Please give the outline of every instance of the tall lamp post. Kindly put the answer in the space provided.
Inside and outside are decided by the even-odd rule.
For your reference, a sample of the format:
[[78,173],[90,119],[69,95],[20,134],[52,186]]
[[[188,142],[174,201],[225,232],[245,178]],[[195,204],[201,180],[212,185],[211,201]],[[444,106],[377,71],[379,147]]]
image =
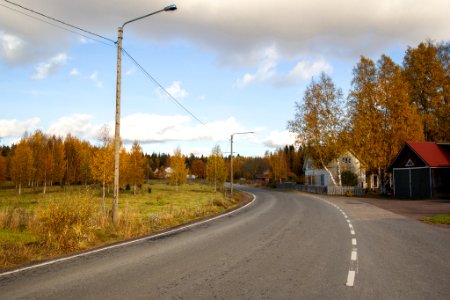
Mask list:
[[231,140],[230,165],[230,198],[233,199],[233,183],[234,179],[233,168],[233,137],[234,135],[245,134],[252,134],[255,132],[237,132],[239,133],[235,133],[231,134]]
[[121,59],[122,49],[123,29],[127,24],[162,12],[169,11],[173,11],[177,9],[177,7],[175,4],[171,4],[162,9],[145,15],[125,22],[122,26],[118,28],[117,53],[117,72],[116,95],[116,102],[115,125],[114,150],[114,192],[112,210],[112,220],[113,224],[116,224],[117,220],[118,203],[119,193],[119,172],[120,150],[120,111],[121,89]]

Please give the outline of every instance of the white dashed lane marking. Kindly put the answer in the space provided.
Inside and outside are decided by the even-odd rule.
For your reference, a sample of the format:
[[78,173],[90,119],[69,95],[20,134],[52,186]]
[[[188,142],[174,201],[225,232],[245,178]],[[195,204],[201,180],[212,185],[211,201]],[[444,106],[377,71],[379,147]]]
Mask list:
[[352,238],[351,240],[352,248],[350,259],[350,265],[346,283],[346,286],[351,287],[355,286],[354,285],[355,279],[357,271],[357,257],[358,257],[356,245],[357,245],[357,240],[354,236],[356,235],[355,231],[350,219],[348,217],[344,210],[337,205],[326,200],[323,200],[326,202],[330,204],[340,211],[346,220],[348,224]]

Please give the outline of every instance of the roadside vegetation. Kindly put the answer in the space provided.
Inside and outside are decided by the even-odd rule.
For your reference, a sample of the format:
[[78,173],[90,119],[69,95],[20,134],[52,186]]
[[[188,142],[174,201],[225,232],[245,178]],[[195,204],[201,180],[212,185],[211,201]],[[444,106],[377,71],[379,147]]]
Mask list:
[[[101,186],[69,186],[62,188],[58,186],[48,187],[46,193],[28,188],[23,188],[20,196],[15,189],[4,184],[0,190],[0,269],[4,270],[22,264],[84,250],[164,230],[182,224],[217,214],[240,204],[239,196],[232,200],[224,196],[223,192],[215,191],[213,187],[198,182],[177,186],[163,180],[155,180],[141,186],[137,191],[122,191],[119,208],[119,220],[117,226],[112,225],[109,209],[105,213]],[[111,197],[107,197],[106,207],[111,208]]]
[[450,225],[450,213],[446,214],[444,214],[436,215],[431,217],[423,218],[422,220],[425,222],[437,224],[441,224]]

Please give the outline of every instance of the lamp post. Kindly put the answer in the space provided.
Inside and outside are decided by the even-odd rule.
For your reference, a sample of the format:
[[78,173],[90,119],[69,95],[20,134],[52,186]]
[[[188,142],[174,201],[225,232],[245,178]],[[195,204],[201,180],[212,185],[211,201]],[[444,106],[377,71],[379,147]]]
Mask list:
[[231,139],[230,165],[230,198],[233,199],[233,176],[234,178],[233,169],[233,137],[234,135],[245,134],[252,134],[255,132],[237,132],[239,133],[235,133],[231,134]]
[[120,150],[120,112],[121,90],[121,60],[122,48],[123,30],[124,26],[130,23],[153,15],[162,12],[169,11],[173,11],[177,9],[177,7],[174,3],[162,9],[145,15],[125,22],[122,26],[118,28],[117,53],[117,70],[116,93],[116,102],[115,125],[114,150],[114,190],[112,210],[112,223],[116,225],[117,219],[118,202],[119,194],[119,172]]

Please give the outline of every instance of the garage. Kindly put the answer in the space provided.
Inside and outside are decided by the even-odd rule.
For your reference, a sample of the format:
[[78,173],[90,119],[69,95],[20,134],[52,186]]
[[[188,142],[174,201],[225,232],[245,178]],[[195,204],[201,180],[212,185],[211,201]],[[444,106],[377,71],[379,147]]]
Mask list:
[[450,198],[450,143],[418,142],[406,142],[403,147],[397,155],[390,167],[393,175],[393,184],[394,196],[397,198],[409,199]]

